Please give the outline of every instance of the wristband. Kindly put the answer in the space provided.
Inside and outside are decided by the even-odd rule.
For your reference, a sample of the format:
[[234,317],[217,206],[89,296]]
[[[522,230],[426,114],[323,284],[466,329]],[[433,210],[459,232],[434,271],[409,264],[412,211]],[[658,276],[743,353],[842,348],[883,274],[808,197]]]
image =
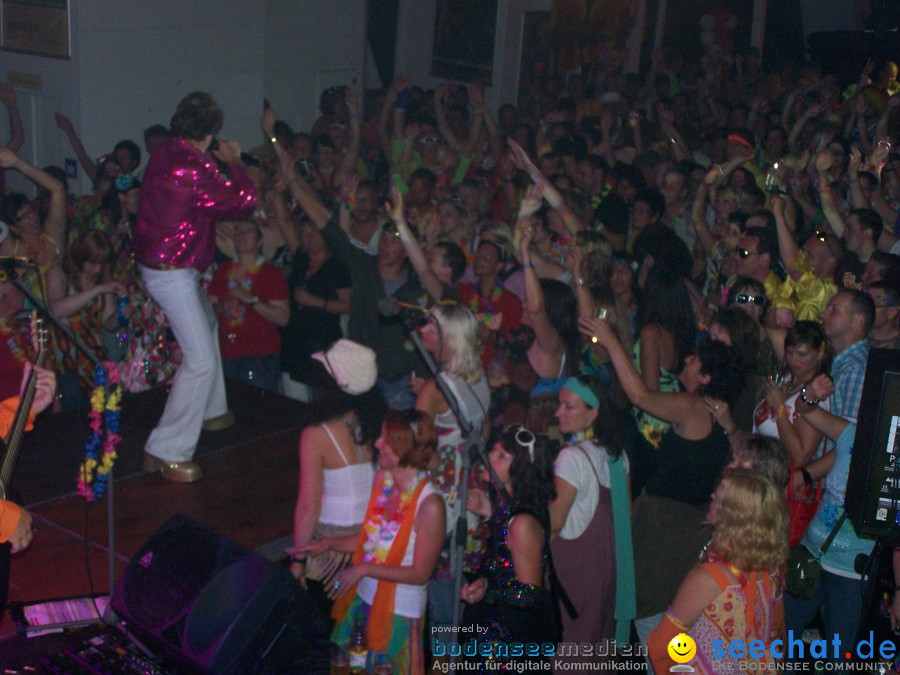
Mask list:
[[527,261],[529,262],[523,263],[522,268],[523,270],[528,269],[534,269],[534,264],[531,260]]
[[801,401],[807,405],[812,406],[816,405],[821,401],[818,398],[811,400],[806,397],[806,384],[801,388],[799,398],[800,396]]
[[799,469],[806,485],[810,485],[814,482],[811,475],[807,469],[804,467]]

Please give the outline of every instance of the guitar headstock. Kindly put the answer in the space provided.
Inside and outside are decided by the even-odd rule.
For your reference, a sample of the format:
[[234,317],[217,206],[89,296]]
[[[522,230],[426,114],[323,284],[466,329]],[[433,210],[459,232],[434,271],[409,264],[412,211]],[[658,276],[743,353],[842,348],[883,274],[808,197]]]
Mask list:
[[35,364],[41,365],[44,358],[49,338],[48,330],[44,321],[36,310],[31,312],[30,323],[30,331],[32,344],[35,354]]

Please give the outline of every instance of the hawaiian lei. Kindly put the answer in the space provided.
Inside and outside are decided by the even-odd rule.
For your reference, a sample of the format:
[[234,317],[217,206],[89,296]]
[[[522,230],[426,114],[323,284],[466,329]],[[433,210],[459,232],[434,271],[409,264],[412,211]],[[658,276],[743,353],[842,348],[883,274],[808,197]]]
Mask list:
[[[122,388],[119,382],[119,373],[114,363],[106,362],[101,366],[96,367],[95,388],[91,396],[91,411],[89,415],[91,435],[86,444],[85,458],[80,467],[78,479],[78,493],[89,501],[94,501],[102,496],[117,457],[116,448],[121,440],[119,433],[121,418],[121,409]],[[97,454],[102,446],[102,458]],[[96,481],[93,475],[96,469]]]
[[380,564],[386,559],[405,514],[419,483],[427,477],[427,472],[420,472],[410,481],[405,491],[401,494],[396,507],[386,521],[385,514],[386,507],[394,491],[395,483],[393,475],[389,472],[385,472],[380,488],[381,494],[376,497],[371,513],[371,518],[367,520],[363,527],[366,537],[363,547],[362,561]]

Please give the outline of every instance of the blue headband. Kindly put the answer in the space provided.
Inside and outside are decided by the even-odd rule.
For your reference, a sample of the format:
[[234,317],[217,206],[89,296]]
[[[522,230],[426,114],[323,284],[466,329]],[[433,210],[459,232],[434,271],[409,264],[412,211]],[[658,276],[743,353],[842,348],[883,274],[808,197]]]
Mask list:
[[598,397],[595,392],[578,378],[573,376],[568,378],[563,386],[563,388],[568,390],[577,395],[590,408],[595,408],[599,406],[600,402]]

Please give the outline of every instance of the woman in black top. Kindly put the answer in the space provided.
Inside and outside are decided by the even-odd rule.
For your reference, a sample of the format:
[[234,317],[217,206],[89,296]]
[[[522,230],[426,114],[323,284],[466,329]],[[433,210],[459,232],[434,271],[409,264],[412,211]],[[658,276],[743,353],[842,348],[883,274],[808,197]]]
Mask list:
[[644,490],[634,506],[633,533],[637,605],[636,627],[641,641],[655,628],[684,578],[696,562],[709,534],[701,526],[705,519],[709,499],[729,458],[729,442],[723,429],[718,427],[707,397],[733,404],[744,385],[745,374],[736,366],[736,356],[732,348],[720,342],[703,339],[694,353],[686,358],[678,377],[683,391],[671,393],[650,390],[636,371],[616,335],[603,320],[584,318],[579,321],[582,333],[593,338],[608,350],[620,382],[632,404],[671,424],[655,452],[654,465]]
[[316,400],[319,388],[329,381],[321,363],[310,358],[312,353],[325,350],[341,336],[340,316],[349,312],[351,289],[350,275],[343,263],[330,253],[318,228],[308,219],[300,224],[300,248],[293,260],[288,279],[290,291],[290,317],[282,335],[282,381],[285,395],[307,402]]

